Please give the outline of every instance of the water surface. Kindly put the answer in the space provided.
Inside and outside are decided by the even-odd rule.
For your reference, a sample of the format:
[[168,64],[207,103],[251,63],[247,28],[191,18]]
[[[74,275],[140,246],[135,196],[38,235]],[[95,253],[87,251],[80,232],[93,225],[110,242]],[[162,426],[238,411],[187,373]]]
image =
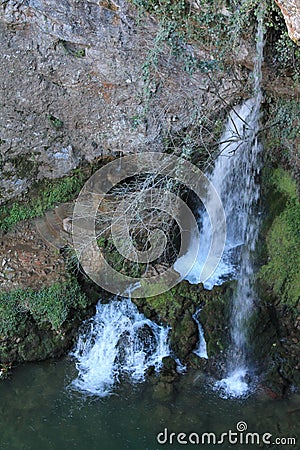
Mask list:
[[0,450],[69,450],[73,449],[106,450],[159,450],[165,448],[198,448],[209,449],[214,448],[231,449],[264,448],[297,449],[300,445],[277,445],[271,446],[244,445],[240,446],[227,443],[223,445],[186,445],[174,444],[159,445],[156,440],[156,434],[167,428],[169,432],[199,433],[212,432],[219,434],[231,430],[236,431],[236,424],[241,421],[246,422],[250,432],[271,433],[275,437],[296,437],[299,428],[300,410],[300,394],[294,394],[289,400],[273,400],[260,393],[245,400],[229,400],[219,398],[217,393],[208,387],[209,381],[197,372],[181,375],[174,391],[168,393],[169,389],[159,391],[155,379],[135,385],[123,383],[115,388],[111,396],[103,398],[85,395],[67,388],[77,375],[74,361],[69,357],[59,361],[29,364],[15,369],[11,379],[0,382],[0,396],[1,400],[0,413]]

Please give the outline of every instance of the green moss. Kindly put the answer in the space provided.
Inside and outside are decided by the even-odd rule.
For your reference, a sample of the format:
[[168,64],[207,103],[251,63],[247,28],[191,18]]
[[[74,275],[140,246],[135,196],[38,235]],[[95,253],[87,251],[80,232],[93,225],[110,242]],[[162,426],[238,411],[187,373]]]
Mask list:
[[265,124],[266,131],[265,134],[264,145],[270,160],[278,163],[278,161],[289,164],[296,173],[296,163],[299,157],[300,147],[299,139],[300,125],[300,104],[298,100],[280,98],[268,97],[265,106],[269,118]]
[[195,322],[192,317],[190,311],[186,310],[183,316],[176,320],[170,334],[170,342],[172,350],[178,355],[181,360],[184,360],[192,351],[196,347],[198,339],[199,339],[197,326]]
[[288,173],[280,169],[276,169],[271,180],[273,186],[280,195],[285,197],[286,201],[284,209],[274,220],[267,234],[266,240],[269,259],[268,263],[261,268],[259,276],[267,285],[271,287],[276,296],[280,298],[282,302],[294,307],[298,303],[300,296],[300,256],[299,252],[300,244],[300,205],[297,194],[297,186]]
[[141,12],[145,10],[155,16],[166,33],[166,40],[170,45],[174,52],[178,52],[183,43],[179,40],[186,39],[194,39],[206,43],[210,40],[216,44],[220,36],[225,33],[227,22],[226,17],[222,14],[219,5],[214,2],[203,0],[199,0],[200,6],[199,11],[195,10],[191,11],[191,6],[189,2],[185,0],[174,1],[170,0],[162,0],[159,2],[152,0],[142,1],[144,0],[131,0],[131,2],[139,8]]
[[20,289],[5,293],[0,293],[0,336],[11,336],[20,334],[20,329],[25,323],[28,318],[32,317],[38,325],[46,324],[50,324],[54,330],[58,330],[66,320],[71,309],[82,309],[88,306],[88,299],[81,291],[75,278],[71,278],[63,283],[56,283],[49,287],[44,288],[39,291],[35,291],[31,289]]
[[54,207],[56,203],[69,201],[75,197],[80,191],[88,175],[84,171],[76,170],[70,176],[53,181],[51,180],[45,180],[35,184],[35,185],[30,196],[28,195],[22,202],[22,200],[0,207],[0,228],[6,231],[12,228],[14,225],[22,220],[33,218],[43,215],[45,211]]
[[232,298],[233,288],[228,284],[228,288],[220,289],[216,288],[209,294],[210,298],[206,299],[205,304],[199,315],[199,318],[204,328],[205,337],[207,345],[207,351],[209,357],[221,354],[227,348],[229,339],[228,332],[228,323],[230,323],[229,298]]
[[53,128],[57,130],[61,129],[63,126],[63,121],[56,117],[52,115],[50,115],[49,114],[48,119]]
[[298,62],[300,55],[300,48],[291,39],[288,34],[285,22],[281,11],[278,5],[273,0],[268,0],[266,3],[265,21],[267,44],[265,53],[267,61],[273,65],[280,74],[287,74],[288,76],[292,76],[296,79],[299,78],[300,72],[300,68]]
[[22,179],[26,178],[28,179],[31,177],[35,177],[37,173],[39,164],[35,160],[35,156],[34,154],[30,154],[26,153],[28,154],[17,155],[19,156],[11,158],[9,160],[14,166],[17,176],[21,178]]
[[11,334],[15,332],[23,326],[27,318],[25,309],[23,311],[18,299],[20,291],[13,291],[15,292],[4,293],[0,293],[0,336],[2,337]]
[[56,204],[70,201],[77,197],[85,182],[99,169],[104,165],[115,159],[114,155],[113,156],[100,157],[90,165],[86,164],[84,166],[74,170],[67,176],[53,180],[46,179],[33,183],[32,187],[29,192],[22,196],[17,201],[9,202],[0,207],[0,229],[7,231],[20,221],[42,216],[46,210],[54,208]]
[[[182,66],[191,74],[196,68],[207,72],[221,67],[220,61],[232,61],[232,51],[239,48],[242,39],[254,42],[258,16],[262,9],[267,43],[267,57],[270,63],[276,66],[277,71],[299,78],[300,73],[298,61],[300,54],[300,49],[288,36],[285,21],[280,9],[273,0],[244,0],[240,2],[224,0],[197,0],[195,8],[189,0],[159,0],[130,0],[138,9],[139,13],[137,17],[141,20],[146,12],[155,17],[161,27],[160,40],[166,42],[170,47],[174,55],[178,56],[182,61]],[[201,61],[194,57],[187,49],[191,43],[199,44],[210,52],[213,60]],[[155,51],[157,62],[159,52]]]
[[59,42],[62,46],[66,53],[74,57],[78,58],[82,58],[86,56],[86,52],[85,48],[80,45],[75,44],[64,40],[60,40]]
[[178,292],[176,286],[170,290],[159,295],[151,297],[146,298],[146,302],[149,307],[162,319],[170,323],[178,317],[182,308],[182,300]]
[[288,172],[281,169],[275,169],[271,177],[271,181],[278,191],[286,196],[287,200],[291,202],[297,202],[298,201],[297,190],[296,182],[293,180]]
[[[97,243],[101,251],[104,256],[104,258],[111,267],[118,272],[120,272],[127,276],[141,278],[149,266],[145,263],[141,263],[129,260],[121,254],[116,247],[114,241],[111,237],[102,236],[97,239]],[[125,242],[128,240],[126,237]],[[118,243],[121,244],[121,241]]]
[[74,56],[78,57],[76,58],[81,58],[86,56],[86,54],[85,49],[81,49],[77,50],[74,54]]

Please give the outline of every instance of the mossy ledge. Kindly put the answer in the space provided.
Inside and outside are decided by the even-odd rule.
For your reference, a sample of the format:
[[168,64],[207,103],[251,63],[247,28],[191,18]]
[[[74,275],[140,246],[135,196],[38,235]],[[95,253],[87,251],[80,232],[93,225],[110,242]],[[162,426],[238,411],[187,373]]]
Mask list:
[[190,285],[187,281],[183,281],[170,290],[160,295],[143,299],[133,299],[134,302],[143,313],[147,317],[159,323],[165,324],[171,327],[170,334],[170,342],[172,351],[184,362],[192,363],[192,365],[201,367],[203,362],[191,352],[196,349],[199,338],[198,331],[196,323],[192,316],[200,306],[201,308],[200,319],[203,327],[207,344],[208,355],[212,358],[212,366],[216,360],[221,360],[228,345],[228,319],[230,294],[232,294],[232,283],[225,283],[224,285],[215,287],[212,291],[205,290],[201,285]]
[[13,201],[10,201],[0,206],[0,230],[6,231],[10,230],[21,221],[30,219],[41,216],[48,210],[53,208],[57,203],[61,203],[71,201],[77,196],[87,180],[99,169],[104,165],[116,158],[114,156],[100,157],[92,163],[83,165],[79,168],[72,171],[68,176],[53,180],[45,179],[35,182],[28,193],[21,196]]
[[72,344],[82,320],[93,313],[92,302],[82,291],[75,277],[70,276],[63,282],[53,284],[38,291],[31,289],[18,289],[0,294],[0,313],[1,317],[0,330],[0,363],[6,364],[10,363],[14,364],[29,361],[35,361],[60,356],[68,350]]

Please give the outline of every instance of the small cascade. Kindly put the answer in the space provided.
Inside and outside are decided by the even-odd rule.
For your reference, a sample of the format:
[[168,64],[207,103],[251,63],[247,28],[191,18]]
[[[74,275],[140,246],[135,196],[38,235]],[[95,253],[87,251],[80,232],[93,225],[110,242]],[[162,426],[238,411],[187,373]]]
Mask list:
[[207,347],[205,339],[204,334],[203,328],[198,318],[198,316],[203,308],[198,308],[195,313],[194,312],[193,318],[197,324],[198,327],[199,339],[198,347],[194,350],[194,353],[198,356],[202,358],[208,359],[207,351]]
[[136,308],[129,298],[121,300],[114,299],[108,304],[98,303],[95,316],[84,324],[84,330],[79,337],[76,348],[72,355],[75,357],[78,376],[72,383],[72,388],[91,394],[104,397],[112,393],[114,386],[123,378],[135,383],[143,381],[148,368],[153,366],[157,372],[162,365],[162,359],[170,354],[168,342],[168,328],[158,325],[147,319]]

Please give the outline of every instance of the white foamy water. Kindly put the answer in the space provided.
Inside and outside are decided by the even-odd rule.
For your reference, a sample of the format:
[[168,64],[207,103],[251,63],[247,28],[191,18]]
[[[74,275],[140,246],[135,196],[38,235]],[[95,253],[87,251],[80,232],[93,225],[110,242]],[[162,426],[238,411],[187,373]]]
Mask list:
[[158,371],[162,364],[162,359],[170,354],[168,339],[168,328],[158,325],[147,319],[140,313],[130,299],[114,300],[107,304],[98,303],[95,316],[84,324],[85,329],[80,335],[73,355],[76,359],[76,367],[78,371],[78,377],[72,383],[72,387],[82,391],[102,397],[111,394],[114,387],[123,377],[127,378],[132,382],[139,382],[143,381],[148,368],[152,366]]
[[229,375],[228,377],[216,382],[214,388],[220,392],[221,397],[228,398],[237,398],[247,396],[249,392],[249,385],[246,379],[247,374],[247,370],[242,368],[238,368]]
[[231,345],[228,353],[227,370],[227,376],[219,382],[223,392],[229,396],[244,396],[250,391],[255,381],[249,382],[251,375],[251,356],[250,345],[248,331],[248,322],[251,317],[254,304],[257,296],[254,284],[254,267],[253,256],[258,238],[260,223],[259,214],[255,210],[260,194],[260,187],[256,177],[260,173],[261,161],[260,154],[262,147],[258,140],[260,108],[262,98],[261,85],[264,41],[263,40],[263,9],[259,13],[257,35],[256,56],[254,72],[254,90],[255,94],[252,112],[248,120],[251,125],[251,132],[248,138],[248,146],[244,146],[248,156],[244,170],[247,174],[247,182],[243,187],[243,198],[248,202],[245,224],[244,248],[243,248],[238,276],[237,288],[233,298],[231,320]]
[[202,358],[208,359],[207,348],[203,328],[198,318],[198,314],[200,313],[202,308],[197,309],[197,310],[193,316],[193,318],[197,324],[198,327],[199,339],[198,345],[194,352],[196,355]]
[[[261,165],[259,156],[262,148],[257,138],[259,129],[260,107],[262,98],[261,85],[263,54],[263,11],[261,10],[258,22],[257,39],[257,51],[253,75],[254,79],[254,97],[245,101],[242,105],[236,107],[230,112],[224,133],[220,143],[220,152],[212,172],[208,177],[214,186],[222,201],[226,217],[226,227],[227,237],[223,256],[217,268],[211,277],[203,283],[206,289],[211,289],[229,279],[237,278],[237,288],[232,301],[231,322],[230,327],[231,343],[227,361],[227,377],[217,383],[216,387],[220,388],[223,396],[244,396],[250,388],[247,381],[249,372],[248,363],[249,355],[248,322],[251,315],[256,295],[253,283],[253,254],[257,241],[260,222],[258,214],[255,210],[260,196],[260,187],[257,180]],[[201,276],[211,244],[212,230],[209,216],[206,212],[199,211],[201,232],[200,237],[200,247],[197,257],[196,262],[192,265],[189,251],[176,262],[174,267],[179,273],[183,273],[183,268],[192,267],[185,278],[192,284],[197,284],[201,282]],[[196,245],[195,239],[192,235],[190,249]]]
[[[213,171],[208,177],[214,186],[222,201],[226,217],[226,227],[227,237],[224,252],[221,260],[213,275],[203,283],[206,289],[212,289],[214,285],[220,285],[227,279],[236,277],[238,272],[238,258],[242,250],[242,247],[246,240],[247,220],[251,204],[257,200],[255,192],[253,199],[253,190],[251,185],[253,180],[252,164],[256,157],[257,152],[252,150],[249,144],[255,128],[256,98],[250,98],[242,105],[236,107],[230,112],[225,131],[221,139],[220,148],[220,153],[215,163]],[[199,251],[195,263],[191,266],[189,250],[185,255],[178,259],[174,265],[174,269],[183,274],[187,267],[192,267],[185,278],[192,284],[200,284],[204,265],[211,245],[212,229],[209,216],[205,211],[201,212],[200,226],[201,226]],[[190,246],[191,250],[196,244],[192,236]]]

